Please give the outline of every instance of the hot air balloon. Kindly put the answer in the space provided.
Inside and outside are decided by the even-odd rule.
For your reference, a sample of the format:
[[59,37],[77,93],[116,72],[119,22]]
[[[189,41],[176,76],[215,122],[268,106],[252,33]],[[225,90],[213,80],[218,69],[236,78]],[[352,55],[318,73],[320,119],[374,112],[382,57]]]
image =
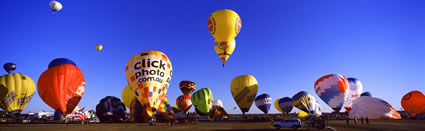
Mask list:
[[52,108],[59,112],[64,116],[72,112],[73,110],[78,104],[84,93],[85,87],[85,80],[83,74],[79,68],[75,66],[73,61],[63,58],[53,60],[49,65],[49,68],[44,72],[40,75],[37,85],[38,89],[38,93],[42,100]]
[[292,99],[288,97],[283,97],[285,98],[280,98],[275,101],[274,105],[275,107],[279,112],[289,114],[289,112],[291,112],[293,108],[293,106],[291,102]]
[[52,0],[49,4],[50,7],[53,12],[56,12],[62,9],[63,5],[62,7],[62,4],[57,1]]
[[362,92],[363,87],[361,83],[358,79],[354,78],[347,78],[347,79],[349,83],[349,87],[348,96],[345,100],[344,103],[344,107],[347,111],[348,113],[351,109],[352,101],[359,97],[360,97],[360,96]]
[[165,96],[169,86],[171,80],[172,72],[172,66],[170,61],[168,57],[163,53],[159,51],[147,51],[136,54],[129,61],[125,69],[126,73],[126,77],[129,85],[136,97],[146,109],[147,113],[149,117],[153,117],[154,112],[158,109],[160,103]]
[[176,103],[176,107],[178,107],[178,109],[183,110],[181,111],[187,112],[190,108],[192,105],[191,97],[188,95],[182,95],[178,97],[177,96]]
[[10,73],[16,69],[16,64],[12,63],[7,63],[3,65],[3,67],[6,72]]
[[364,92],[360,95],[363,96],[372,96],[370,92]]
[[223,10],[218,10],[211,14],[208,20],[208,29],[209,31],[215,39],[214,46],[216,52],[222,61],[224,67],[224,64],[233,52],[235,48],[235,41],[234,39],[240,31],[241,27],[241,20],[238,14],[235,12],[231,10],[227,9],[221,9]]
[[248,112],[254,100],[257,93],[258,85],[258,83],[256,79],[251,75],[242,75],[233,79],[231,83],[231,92],[234,99],[237,104],[241,110],[244,115],[246,111],[247,112]]
[[214,106],[210,114],[209,115],[210,119],[211,118],[215,119],[224,118],[222,117],[227,115],[227,112],[224,110],[225,109],[219,106]]
[[80,107],[81,106],[76,106],[72,113],[68,115],[67,116],[67,117],[72,119],[73,121],[77,120],[78,121],[85,120],[87,119],[87,115],[83,110],[85,109]]
[[266,94],[262,94],[258,96],[255,99],[255,105],[262,111],[266,114],[267,114],[270,108],[272,101],[272,99],[270,95]]
[[164,98],[161,103],[157,111],[157,114],[160,116],[159,119],[170,120],[174,119],[173,118],[174,111],[173,110],[167,98],[168,97],[164,97]]
[[13,73],[9,74],[5,74],[7,75],[0,76],[0,107],[6,112],[8,112],[17,116],[18,116],[21,111],[25,108],[32,98],[35,91],[35,84],[33,80],[31,78],[24,74],[18,73]]
[[122,93],[121,94],[121,99],[124,104],[127,108],[130,108],[131,103],[134,98],[135,100],[135,96],[134,94],[131,90],[131,89],[127,84],[123,89]]
[[425,95],[420,92],[415,90],[416,91],[412,91],[403,96],[403,97],[401,100],[401,104],[405,111],[412,115],[416,115],[418,114],[425,113]]
[[331,107],[334,111],[339,112],[344,103],[344,102],[348,95],[348,90],[349,86],[348,81],[345,76],[337,74],[331,74],[324,76],[319,79],[315,82],[314,87],[315,91],[320,98]]
[[97,51],[99,52],[103,49],[103,45],[101,44],[97,44],[96,47]]
[[196,88],[196,84],[192,81],[184,80],[182,81],[181,81],[179,85],[180,89],[181,90],[183,94],[188,95],[190,95]]
[[121,121],[125,119],[126,111],[126,109],[124,103],[122,103],[120,99],[113,96],[106,96],[106,97],[100,100],[99,104],[96,105],[96,114],[99,118],[101,122],[117,122]]
[[205,115],[209,113],[211,109],[213,102],[213,95],[210,89],[208,88],[203,88],[199,90],[198,90],[192,94],[191,99],[193,106],[194,104],[195,110],[196,112],[201,115]]
[[213,100],[213,106],[219,107],[223,107],[223,104],[221,100],[219,99],[215,99],[217,100]]
[[319,103],[316,101],[315,104],[314,108],[314,112],[313,115],[320,116],[322,113],[322,109]]
[[381,99],[368,96],[361,96],[353,101],[352,109],[349,113],[349,117],[352,118],[366,118],[366,117],[370,119],[401,119],[401,117],[399,113],[389,104],[385,101]]
[[316,106],[315,100],[316,102],[315,98],[306,92],[305,91],[301,91],[299,92],[293,96],[291,101],[293,106],[301,110],[310,114],[313,114],[315,110],[315,104]]

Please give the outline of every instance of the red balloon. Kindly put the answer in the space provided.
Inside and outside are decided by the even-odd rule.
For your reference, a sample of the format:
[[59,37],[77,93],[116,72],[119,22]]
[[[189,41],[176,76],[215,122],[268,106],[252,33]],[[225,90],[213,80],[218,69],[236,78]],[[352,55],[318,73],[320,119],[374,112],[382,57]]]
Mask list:
[[411,115],[422,114],[420,113],[425,113],[425,95],[420,92],[415,90],[416,91],[412,91],[403,96],[403,97],[401,100],[401,104],[405,111],[411,114]]
[[186,112],[190,109],[191,105],[192,107],[191,96],[187,95],[182,95],[178,97],[177,96],[176,102],[176,106],[177,104],[178,108],[185,112]]
[[52,108],[60,113],[64,116],[72,112],[78,104],[84,93],[85,87],[85,80],[81,70],[77,67],[71,64],[64,64],[51,67],[40,75],[37,85],[38,89],[38,93],[42,100]]

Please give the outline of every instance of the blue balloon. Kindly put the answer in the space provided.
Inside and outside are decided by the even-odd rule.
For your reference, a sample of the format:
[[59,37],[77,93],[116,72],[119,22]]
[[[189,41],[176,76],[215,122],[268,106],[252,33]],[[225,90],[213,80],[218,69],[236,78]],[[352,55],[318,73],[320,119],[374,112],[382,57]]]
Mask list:
[[266,114],[267,114],[269,110],[272,103],[272,99],[271,99],[270,95],[266,94],[262,94],[258,96],[255,99],[255,103],[258,108]]
[[103,122],[118,122],[122,120],[125,120],[126,112],[126,108],[124,104],[122,103],[120,99],[113,96],[108,96],[100,100],[99,104],[97,104],[96,109],[96,114],[102,123]]
[[277,103],[277,104],[282,110],[288,114],[288,113],[292,111],[293,107],[292,103],[292,99],[288,97],[286,97],[279,99],[279,101]]
[[364,92],[360,95],[363,96],[372,96],[370,92]]
[[6,72],[10,73],[16,69],[16,64],[12,63],[7,63],[3,65],[3,67]]
[[75,66],[77,65],[72,61],[68,59],[64,58],[57,58],[55,59],[49,63],[48,69],[49,68],[60,65],[67,64],[71,64]]

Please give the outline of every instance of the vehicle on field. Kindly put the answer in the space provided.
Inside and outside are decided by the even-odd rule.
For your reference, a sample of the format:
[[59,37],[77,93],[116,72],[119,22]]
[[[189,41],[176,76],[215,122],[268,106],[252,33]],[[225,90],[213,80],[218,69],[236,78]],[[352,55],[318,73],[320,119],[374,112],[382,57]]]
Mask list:
[[300,127],[301,127],[301,120],[297,118],[284,118],[283,120],[275,122],[274,124],[273,122],[273,127],[277,128],[275,129],[286,128],[292,128],[296,129]]

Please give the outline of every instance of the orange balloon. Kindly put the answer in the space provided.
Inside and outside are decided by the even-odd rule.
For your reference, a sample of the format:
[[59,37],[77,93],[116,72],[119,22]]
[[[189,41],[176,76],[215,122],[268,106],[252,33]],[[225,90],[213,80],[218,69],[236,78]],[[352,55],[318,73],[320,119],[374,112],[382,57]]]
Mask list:
[[65,116],[73,111],[78,104],[84,93],[85,85],[85,80],[81,70],[77,67],[71,64],[64,64],[51,67],[47,70],[41,74],[37,83],[38,93],[42,100],[52,108],[60,113]]
[[178,97],[177,96],[176,102],[176,106],[177,104],[178,108],[185,112],[186,112],[190,109],[191,105],[192,107],[191,96],[187,95],[182,95]]
[[419,91],[412,91],[403,96],[403,97],[401,100],[401,104],[405,111],[411,114],[412,115],[420,114],[421,113],[425,113],[425,95],[423,94]]

